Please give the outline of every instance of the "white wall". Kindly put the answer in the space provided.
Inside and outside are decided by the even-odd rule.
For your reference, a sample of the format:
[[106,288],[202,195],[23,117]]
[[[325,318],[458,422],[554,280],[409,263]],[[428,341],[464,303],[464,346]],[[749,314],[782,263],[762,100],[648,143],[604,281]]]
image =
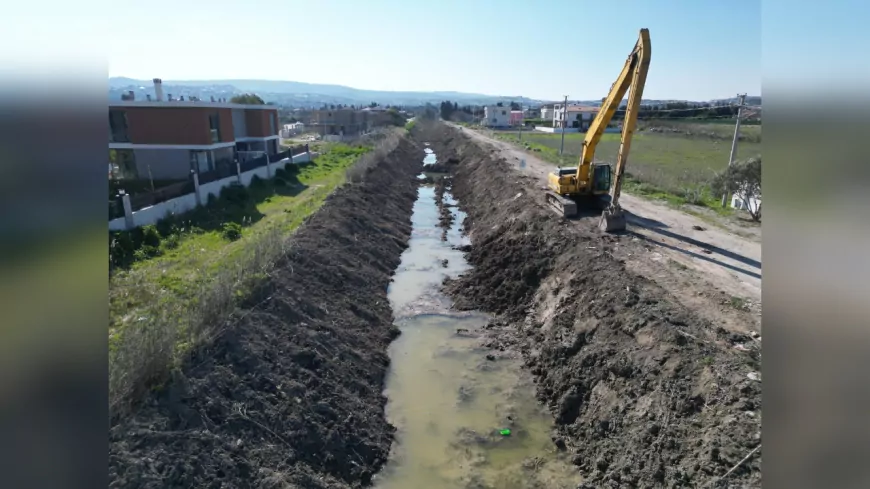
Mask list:
[[492,127],[503,127],[510,126],[510,113],[511,111],[510,106],[505,107],[491,106],[486,106],[484,109],[484,118],[480,125]]
[[553,109],[551,108],[542,108],[541,111],[541,116],[540,118],[544,120],[551,119],[553,118]]
[[[548,127],[544,126],[535,126],[535,130],[537,131],[551,133],[556,133],[560,134],[563,132],[562,128],[557,127],[557,128]],[[580,132],[579,128],[573,128],[569,127],[564,130],[565,133],[576,133]]]
[[756,212],[761,204],[761,199],[754,197],[750,197],[747,202],[737,195],[732,195],[731,206],[733,208]]
[[[197,205],[195,192],[183,196],[168,200],[164,202],[132,212],[134,228],[156,223],[169,214],[179,214],[194,209]],[[209,194],[219,196],[221,189],[239,181],[239,176],[235,175],[230,177],[200,185],[200,193],[203,203],[207,202]],[[310,153],[303,153],[290,158],[286,158],[270,164],[272,175],[278,169],[290,164],[297,164],[311,161]],[[268,177],[266,166],[241,173],[241,179],[243,186],[249,186],[254,174],[264,179]],[[126,229],[125,217],[109,220],[109,230],[118,231]]]
[[[543,126],[534,126],[536,131],[551,133],[556,133],[561,134],[562,130],[561,128],[554,128]],[[622,129],[616,128],[611,128],[609,127],[604,130],[604,133],[620,133]],[[581,132],[579,128],[572,128],[570,127],[565,129],[565,134],[572,133],[576,133]]]

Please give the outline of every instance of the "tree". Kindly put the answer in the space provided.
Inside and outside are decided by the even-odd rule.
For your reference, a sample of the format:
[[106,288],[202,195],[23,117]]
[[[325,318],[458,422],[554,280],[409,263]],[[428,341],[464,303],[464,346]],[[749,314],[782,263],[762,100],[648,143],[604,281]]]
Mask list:
[[447,101],[442,101],[440,105],[440,115],[443,120],[450,120],[451,117],[454,111],[454,103]]
[[511,110],[521,110],[521,108],[519,104],[515,102],[511,101],[510,104]]
[[232,97],[229,102],[233,103],[251,105],[266,105],[262,98],[255,94],[251,93],[247,93],[245,94],[237,95]]
[[761,217],[761,155],[741,161],[736,161],[725,170],[717,174],[710,186],[715,195],[735,195],[746,204],[747,210],[754,221],[760,221]]

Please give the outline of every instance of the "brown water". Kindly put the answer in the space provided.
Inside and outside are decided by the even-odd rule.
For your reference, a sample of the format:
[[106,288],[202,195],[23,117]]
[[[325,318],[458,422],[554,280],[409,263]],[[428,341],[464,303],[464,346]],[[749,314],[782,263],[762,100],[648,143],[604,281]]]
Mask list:
[[[536,401],[530,377],[522,371],[519,359],[486,356],[494,352],[480,346],[477,334],[489,319],[484,314],[449,311],[451,301],[437,290],[444,278],[461,273],[469,268],[461,253],[451,247],[468,243],[460,230],[464,214],[451,206],[455,219],[445,238],[439,225],[439,210],[433,186],[422,186],[413,213],[413,234],[388,292],[402,335],[390,346],[391,368],[386,382],[387,417],[398,429],[389,462],[375,480],[375,488],[384,489],[575,488],[581,481],[578,472],[554,446],[550,438],[552,418]],[[449,193],[445,195],[445,204],[456,205]],[[427,152],[427,161],[435,162],[434,154]],[[510,429],[509,436],[500,432]]]

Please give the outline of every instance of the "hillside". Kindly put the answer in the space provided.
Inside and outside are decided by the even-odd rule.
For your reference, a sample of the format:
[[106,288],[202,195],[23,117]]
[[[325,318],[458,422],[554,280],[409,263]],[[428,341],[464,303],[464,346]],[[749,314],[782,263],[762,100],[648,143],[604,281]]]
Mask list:
[[[425,92],[368,90],[330,84],[319,84],[289,81],[228,79],[230,80],[163,80],[164,92],[175,96],[197,96],[205,100],[223,97],[228,98],[240,93],[255,92],[267,102],[298,107],[317,107],[327,104],[365,105],[374,102],[384,105],[423,105],[427,103],[437,104],[445,100],[456,102],[461,105],[477,105],[501,102],[516,102],[523,105],[534,105],[550,102],[521,96],[493,95],[448,91]],[[145,99],[146,94],[155,96],[151,80],[141,80],[124,77],[109,77],[108,82],[109,100],[120,100],[122,93],[128,90],[134,90],[137,99]],[[660,100],[644,99],[643,104],[657,105],[669,102],[688,102],[684,100]],[[571,100],[573,104],[598,105],[601,101],[591,100]],[[749,105],[761,105],[761,97],[746,97]],[[734,98],[714,101],[718,103],[729,103]]]

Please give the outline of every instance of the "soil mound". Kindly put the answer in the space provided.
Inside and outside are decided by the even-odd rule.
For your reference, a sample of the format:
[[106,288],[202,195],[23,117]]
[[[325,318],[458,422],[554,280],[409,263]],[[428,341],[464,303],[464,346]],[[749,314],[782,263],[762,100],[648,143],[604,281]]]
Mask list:
[[133,415],[110,428],[110,487],[160,488],[165,487],[264,487],[345,488],[366,485],[388,457],[394,429],[385,419],[382,386],[389,362],[386,349],[397,333],[386,291],[411,232],[410,217],[422,164],[422,149],[406,139],[368,175],[364,183],[345,186],[331,195],[320,210],[293,235],[291,251],[243,312],[242,319],[189,361],[161,392],[155,392]]
[[[542,195],[531,192],[515,171],[457,131],[443,125],[424,135],[438,155],[457,157],[451,190],[468,216],[464,226],[473,241],[467,257],[474,270],[444,285],[460,309],[475,308],[498,314],[500,319],[490,326],[489,346],[500,349],[519,349],[536,379],[538,398],[549,407],[558,425],[553,440],[559,448],[572,451],[589,487],[694,487],[718,480],[760,444],[761,406],[760,360],[758,350],[739,348],[755,340],[728,332],[691,313],[652,281],[628,272],[624,264],[610,253],[626,238],[598,233],[595,218],[572,227],[545,206]],[[760,453],[753,455],[714,487],[760,487]]]

